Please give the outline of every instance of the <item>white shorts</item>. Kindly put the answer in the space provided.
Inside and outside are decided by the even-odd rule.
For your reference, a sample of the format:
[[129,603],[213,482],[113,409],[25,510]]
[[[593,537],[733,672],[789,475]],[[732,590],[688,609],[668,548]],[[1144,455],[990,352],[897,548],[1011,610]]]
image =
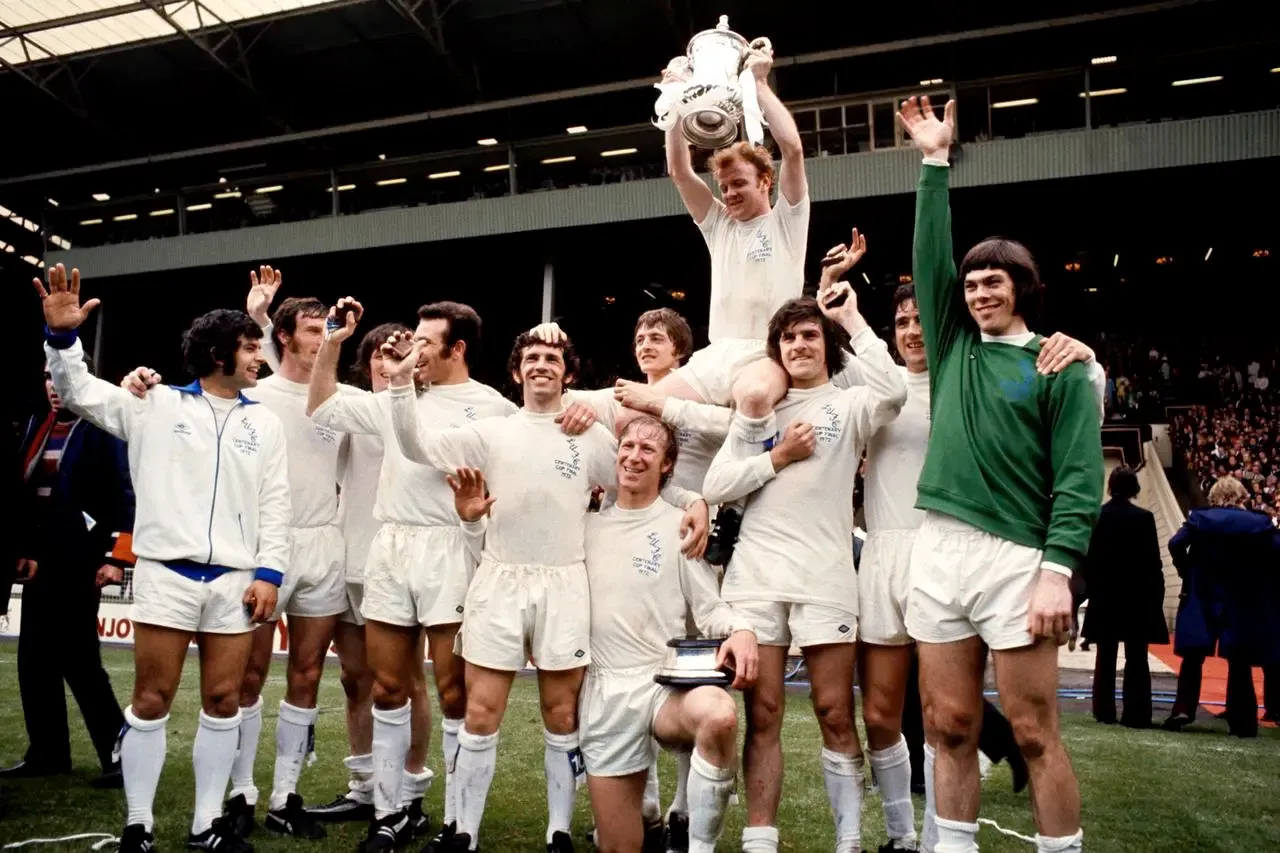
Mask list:
[[592,776],[611,777],[628,775],[649,769],[657,756],[658,746],[653,734],[656,718],[663,705],[672,694],[672,689],[654,682],[655,667],[644,667],[621,670],[602,670],[592,667],[587,671],[579,698],[579,741],[587,774]]
[[677,369],[675,373],[701,396],[704,402],[727,406],[731,404],[733,383],[744,368],[755,362],[767,357],[765,340],[737,339],[720,339],[693,353],[687,363]]
[[133,622],[199,633],[226,634],[241,634],[255,629],[242,598],[253,580],[253,571],[231,570],[208,582],[188,578],[161,563],[139,558],[134,569],[133,582],[134,598],[129,617]]
[[1004,540],[951,517],[929,511],[917,534],[910,567],[912,586],[905,623],[912,638],[923,643],[950,643],[978,636],[994,651],[1026,647],[1033,641],[1028,627],[1029,602],[1043,556],[1041,551]]
[[345,580],[345,550],[340,529],[336,524],[305,528],[290,528],[291,550],[289,567],[285,575],[273,621],[277,621],[282,613],[291,616],[319,618],[340,615],[347,610],[348,604]]
[[857,635],[858,618],[856,613],[841,607],[808,603],[765,601],[731,601],[732,608],[747,618],[754,627],[759,645],[806,648],[814,646],[855,642]]
[[584,563],[553,567],[499,563],[484,559],[477,569],[466,596],[466,616],[462,628],[462,657],[472,664],[502,671],[519,671],[530,661],[541,670],[558,671],[579,668],[589,665],[590,599],[588,578]]
[[355,582],[348,580],[346,584],[347,608],[339,617],[340,622],[357,626],[364,626],[366,621],[361,611],[364,592],[364,582]]
[[869,531],[863,548],[858,576],[859,620],[859,639],[866,643],[887,646],[907,645],[913,641],[906,629],[905,618],[911,586],[911,553],[917,529]]
[[384,523],[373,537],[365,567],[364,596],[362,612],[365,619],[403,627],[430,626],[459,623],[462,619],[471,563],[461,527],[455,526],[424,526]]

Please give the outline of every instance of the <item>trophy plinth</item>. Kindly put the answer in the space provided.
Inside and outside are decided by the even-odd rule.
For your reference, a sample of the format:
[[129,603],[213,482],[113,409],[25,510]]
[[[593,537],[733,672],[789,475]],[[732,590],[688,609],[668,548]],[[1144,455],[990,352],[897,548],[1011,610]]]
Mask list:
[[728,688],[733,681],[734,673],[716,668],[716,657],[723,639],[712,639],[677,638],[667,641],[668,653],[663,668],[654,678],[657,683],[676,688],[692,688],[700,686],[713,686]]

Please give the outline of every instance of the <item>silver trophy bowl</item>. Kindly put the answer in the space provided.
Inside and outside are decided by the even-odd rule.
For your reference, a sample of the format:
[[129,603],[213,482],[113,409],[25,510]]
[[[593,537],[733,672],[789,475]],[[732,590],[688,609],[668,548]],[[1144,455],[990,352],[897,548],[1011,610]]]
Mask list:
[[728,16],[721,15],[718,26],[695,34],[688,44],[686,57],[691,76],[681,98],[680,119],[682,133],[689,143],[701,149],[720,149],[737,141],[744,116],[743,93],[738,79],[751,46],[742,35],[728,29]]
[[667,658],[661,671],[653,678],[658,684],[678,688],[691,688],[701,686],[714,686],[728,688],[734,680],[734,672],[716,668],[716,655],[724,639],[677,638],[667,641]]

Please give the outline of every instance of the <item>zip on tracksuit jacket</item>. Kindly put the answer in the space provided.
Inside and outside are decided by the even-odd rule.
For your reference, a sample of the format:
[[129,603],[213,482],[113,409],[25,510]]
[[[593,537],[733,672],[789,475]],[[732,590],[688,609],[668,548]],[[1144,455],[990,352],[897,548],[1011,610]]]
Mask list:
[[241,395],[235,408],[221,422],[198,381],[186,386],[156,386],[141,400],[125,390],[91,375],[84,363],[82,346],[75,334],[46,332],[45,351],[54,387],[67,408],[128,444],[129,468],[137,498],[132,548],[138,558],[160,562],[188,577],[207,581],[228,570],[252,571],[258,579],[281,585],[291,551],[288,528],[291,512],[283,427],[273,412]]

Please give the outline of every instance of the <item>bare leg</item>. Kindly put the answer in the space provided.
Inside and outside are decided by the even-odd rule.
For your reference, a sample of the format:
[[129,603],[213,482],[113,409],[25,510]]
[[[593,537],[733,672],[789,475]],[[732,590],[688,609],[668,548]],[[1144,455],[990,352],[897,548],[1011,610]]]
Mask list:
[[747,827],[773,827],[775,823],[781,794],[783,767],[780,735],[785,702],[784,682],[785,646],[759,646],[758,676],[755,687],[745,693],[746,711],[746,732],[743,753],[747,806]]
[[920,682],[927,735],[935,740],[934,790],[938,818],[972,824],[978,816],[980,802],[980,780],[977,755],[982,713],[982,688],[987,648],[977,636],[959,642],[942,644],[918,643]]
[[346,699],[346,725],[351,755],[369,755],[372,744],[372,699],[373,673],[367,662],[365,634],[364,626],[339,621],[335,633],[335,643],[341,669],[341,681]]
[[1058,838],[1072,836],[1080,829],[1080,799],[1077,781],[1068,756],[1059,736],[1057,697],[1058,677],[1058,649],[1053,641],[1041,640],[1034,645],[1018,649],[995,652],[996,679],[1002,705],[1014,730],[1014,735],[1030,776],[1030,793],[1037,826],[1043,837]]
[[762,418],[770,413],[781,399],[785,396],[789,386],[789,377],[782,367],[769,358],[762,358],[743,369],[733,383],[733,399],[735,407],[745,416],[751,418]]
[[548,821],[546,840],[551,845],[557,833],[570,833],[578,780],[584,773],[578,738],[578,701],[584,675],[585,667],[559,671],[538,670],[538,679],[545,740],[544,763],[547,787]]
[[514,672],[489,669],[468,662],[465,667],[467,699],[464,727],[459,734],[459,748],[455,773],[457,788],[457,834],[469,836],[473,844],[477,843],[488,792],[495,774],[498,731],[507,706]]
[[238,634],[196,634],[200,654],[202,708],[192,750],[192,758],[195,781],[195,809],[191,829],[192,834],[199,836],[212,830],[213,821],[222,813],[222,802],[232,772],[241,719],[239,700],[241,684],[254,640],[251,632]]
[[625,776],[617,777],[605,777],[588,775],[587,781],[596,828],[596,845],[600,853],[640,853],[643,843],[644,829],[641,811],[647,770]]
[[803,651],[810,674],[812,703],[822,734],[824,748],[821,755],[824,781],[835,823],[837,853],[855,853],[861,849],[861,816],[865,787],[862,753],[854,723],[853,686],[857,647],[853,642],[805,647]]
[[406,771],[413,774],[420,774],[426,766],[426,758],[430,740],[431,709],[427,689],[427,679],[425,671],[426,639],[427,634],[425,629],[419,629],[415,642],[410,665],[411,676],[410,709],[411,742],[405,765]]
[[713,853],[723,829],[726,808],[734,786],[736,757],[737,721],[736,703],[724,690],[711,687],[699,687],[687,692],[673,694],[661,707],[654,721],[654,735],[663,743],[688,748],[690,754],[689,799],[692,805],[688,819],[688,848],[691,853]]

